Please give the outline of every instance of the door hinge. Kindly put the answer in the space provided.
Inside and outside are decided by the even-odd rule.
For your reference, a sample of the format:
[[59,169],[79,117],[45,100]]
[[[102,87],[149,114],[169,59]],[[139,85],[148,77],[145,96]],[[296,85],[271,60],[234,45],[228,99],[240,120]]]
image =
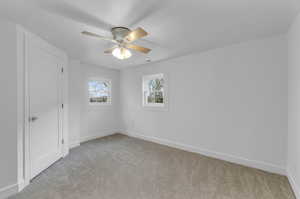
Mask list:
[[64,72],[64,68],[62,66],[61,71],[62,74]]
[[64,104],[62,104],[62,110],[64,108]]
[[64,139],[62,139],[62,144],[64,144]]

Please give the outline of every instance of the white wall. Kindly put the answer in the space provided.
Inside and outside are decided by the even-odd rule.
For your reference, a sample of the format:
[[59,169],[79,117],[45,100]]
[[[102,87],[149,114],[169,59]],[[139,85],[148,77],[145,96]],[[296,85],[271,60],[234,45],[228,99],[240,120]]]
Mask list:
[[[71,146],[74,146],[80,142],[99,137],[119,132],[120,126],[120,116],[119,112],[120,108],[120,103],[119,99],[120,87],[119,77],[120,73],[118,70],[110,69],[81,63],[78,61],[71,61],[69,72],[69,103],[70,107],[69,116],[69,127],[70,129],[69,134]],[[87,80],[94,77],[107,78],[112,80],[112,105],[92,106],[88,105],[87,88]]]
[[289,31],[288,38],[288,42],[289,50],[288,48],[289,60],[289,71],[288,75],[289,79],[288,86],[288,109],[289,113],[288,117],[289,121],[288,130],[288,157],[287,168],[290,181],[298,198],[300,198],[300,14],[295,20],[291,27]]
[[[121,72],[121,94],[124,122],[123,126],[124,130],[136,136],[200,152],[209,155],[279,173],[284,173],[286,161],[287,105],[287,53],[286,38],[281,36],[260,40],[247,42],[209,51],[195,54],[157,63],[126,69]],[[154,73],[164,73],[168,76],[169,94],[169,107],[167,111],[155,111],[142,109],[142,75]]]
[[1,197],[1,189],[8,186],[13,185],[17,183],[17,58],[16,27],[15,25],[4,21],[0,21],[1,30],[0,35],[0,90],[1,94],[0,109],[0,132],[1,136],[0,141],[0,155],[1,159],[0,164],[0,199]]

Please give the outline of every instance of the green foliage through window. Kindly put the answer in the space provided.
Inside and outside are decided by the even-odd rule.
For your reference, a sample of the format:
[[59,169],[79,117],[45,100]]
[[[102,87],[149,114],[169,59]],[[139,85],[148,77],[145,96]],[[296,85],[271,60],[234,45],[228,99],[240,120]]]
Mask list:
[[144,79],[143,85],[144,91],[144,104],[164,104],[164,79],[163,74],[158,74],[156,75],[146,76]]
[[98,104],[105,103],[110,103],[110,96],[111,84],[109,80],[90,80],[88,83],[89,101],[89,102],[93,104],[100,103]]

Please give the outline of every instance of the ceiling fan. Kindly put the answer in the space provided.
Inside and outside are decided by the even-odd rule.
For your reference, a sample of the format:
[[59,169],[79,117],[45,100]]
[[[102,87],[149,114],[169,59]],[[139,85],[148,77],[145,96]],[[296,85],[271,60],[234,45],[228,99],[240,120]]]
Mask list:
[[116,45],[111,48],[104,51],[104,53],[108,54],[112,54],[114,56],[119,59],[126,59],[130,57],[132,55],[129,49],[130,49],[147,54],[151,51],[151,49],[140,46],[131,43],[139,39],[148,35],[148,34],[144,29],[140,28],[140,27],[132,31],[128,28],[124,27],[113,27],[112,29],[111,27],[112,38],[108,37],[101,36],[97,34],[86,31],[83,31],[82,34],[85,35],[94,37],[113,42]]

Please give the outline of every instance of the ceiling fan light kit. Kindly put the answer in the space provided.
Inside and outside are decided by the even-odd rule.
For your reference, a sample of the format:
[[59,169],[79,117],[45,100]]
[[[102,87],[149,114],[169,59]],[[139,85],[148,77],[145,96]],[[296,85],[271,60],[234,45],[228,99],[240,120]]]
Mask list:
[[101,36],[91,32],[83,31],[82,34],[85,35],[94,37],[110,41],[118,45],[110,49],[105,50],[104,53],[111,54],[115,57],[119,59],[126,59],[131,58],[132,54],[129,49],[130,49],[147,54],[151,51],[151,49],[140,46],[131,43],[139,39],[148,35],[148,34],[144,29],[140,28],[140,27],[132,31],[128,28],[124,27],[112,27],[111,32],[113,37],[112,38]]
[[122,47],[118,47],[116,48],[112,51],[112,55],[117,58],[123,60],[123,59],[127,59],[131,57],[132,55],[132,53],[127,49]]

